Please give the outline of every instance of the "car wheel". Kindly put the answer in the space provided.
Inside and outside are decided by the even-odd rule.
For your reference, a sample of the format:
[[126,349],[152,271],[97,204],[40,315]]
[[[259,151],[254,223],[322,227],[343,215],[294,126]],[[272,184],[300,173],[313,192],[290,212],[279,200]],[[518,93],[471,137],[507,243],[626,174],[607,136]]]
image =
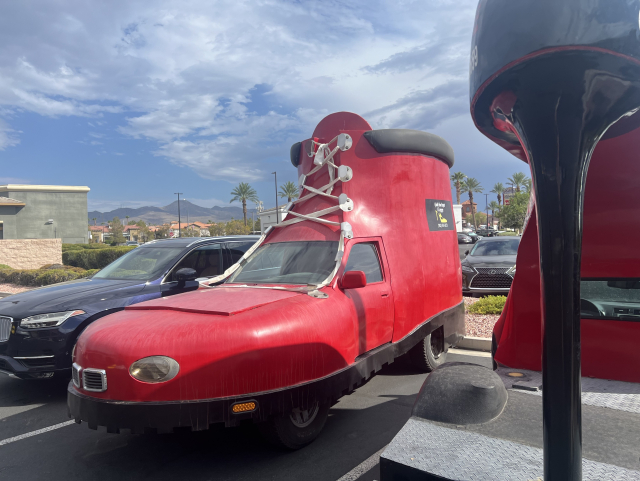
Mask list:
[[413,365],[424,372],[431,372],[441,365],[445,362],[447,353],[444,348],[443,330],[440,328],[430,334],[422,340],[409,351],[409,357]]
[[299,449],[309,444],[316,439],[322,430],[328,417],[329,405],[320,403],[316,401],[307,408],[295,408],[286,413],[272,417],[267,422],[260,424],[261,431],[265,438],[272,444],[280,448],[295,450]]

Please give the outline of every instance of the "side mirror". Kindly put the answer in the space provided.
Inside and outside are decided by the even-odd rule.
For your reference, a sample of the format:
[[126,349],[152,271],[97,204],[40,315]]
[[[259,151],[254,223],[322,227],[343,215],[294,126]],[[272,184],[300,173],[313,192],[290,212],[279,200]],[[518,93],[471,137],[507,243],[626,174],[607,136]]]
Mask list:
[[468,250],[466,250],[464,254],[465,254],[466,257],[470,252],[469,250]]
[[194,269],[190,268],[182,268],[175,272],[175,277],[178,282],[178,288],[184,288],[187,281],[195,281],[197,277],[197,273]]
[[344,273],[341,281],[341,289],[353,289],[365,287],[367,285],[366,274],[362,271],[349,271]]

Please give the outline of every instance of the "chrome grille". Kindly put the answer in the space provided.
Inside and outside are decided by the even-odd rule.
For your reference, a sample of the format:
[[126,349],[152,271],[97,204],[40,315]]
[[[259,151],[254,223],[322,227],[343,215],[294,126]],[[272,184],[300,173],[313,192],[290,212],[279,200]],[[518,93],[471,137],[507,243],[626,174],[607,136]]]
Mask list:
[[11,332],[13,318],[0,316],[0,342],[4,342],[8,340]]
[[473,288],[510,288],[512,283],[513,279],[512,277],[506,274],[498,274],[494,275],[484,274],[478,274],[472,279],[470,287]]
[[96,369],[86,368],[82,370],[82,382],[84,391],[97,392],[104,392],[107,388],[107,384],[106,371]]
[[75,363],[72,366],[72,374],[73,384],[74,384],[76,388],[80,388],[80,379],[81,367]]
[[475,269],[478,273],[483,274],[493,275],[500,274],[506,274],[510,268],[506,268],[484,267],[475,267]]

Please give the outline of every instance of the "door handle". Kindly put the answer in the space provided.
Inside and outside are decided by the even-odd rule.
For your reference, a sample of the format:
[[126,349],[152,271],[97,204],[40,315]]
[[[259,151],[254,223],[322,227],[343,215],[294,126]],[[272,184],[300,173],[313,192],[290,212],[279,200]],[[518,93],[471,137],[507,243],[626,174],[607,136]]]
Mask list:
[[389,293],[387,292],[382,292],[381,295],[381,297],[388,297],[389,295]]

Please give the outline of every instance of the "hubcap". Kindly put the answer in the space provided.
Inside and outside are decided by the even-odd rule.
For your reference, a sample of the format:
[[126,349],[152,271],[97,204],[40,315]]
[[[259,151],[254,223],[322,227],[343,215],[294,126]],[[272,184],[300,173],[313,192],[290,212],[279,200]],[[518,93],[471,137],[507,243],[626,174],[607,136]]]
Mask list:
[[295,426],[299,428],[303,428],[309,426],[315,419],[319,411],[319,403],[317,402],[309,408],[304,410],[299,408],[292,409],[290,416],[291,421]]

